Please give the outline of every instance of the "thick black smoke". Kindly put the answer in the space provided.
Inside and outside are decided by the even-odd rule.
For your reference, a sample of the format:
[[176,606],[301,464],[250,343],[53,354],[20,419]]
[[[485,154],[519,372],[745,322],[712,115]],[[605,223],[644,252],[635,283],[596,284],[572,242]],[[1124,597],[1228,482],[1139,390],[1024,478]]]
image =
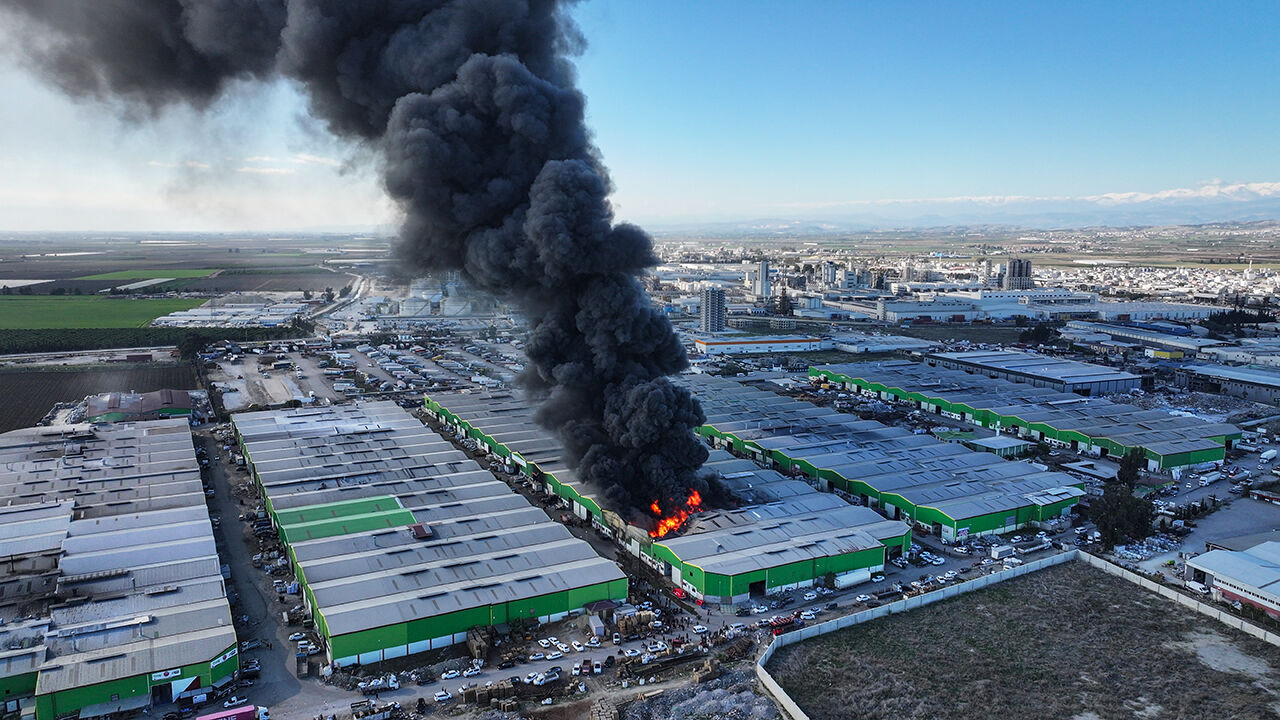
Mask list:
[[376,146],[385,162],[385,187],[406,213],[399,245],[402,256],[422,269],[460,269],[477,287],[516,302],[530,321],[531,384],[544,396],[538,420],[559,433],[583,477],[602,488],[616,507],[646,508],[656,500],[665,514],[683,505],[692,489],[708,489],[697,473],[707,452],[691,431],[705,419],[692,394],[665,379],[686,366],[686,357],[667,319],[652,308],[637,277],[656,262],[649,237],[637,227],[615,224],[607,197],[611,185],[584,123],[584,102],[567,57],[580,49],[583,41],[558,0],[0,0],[0,9],[32,68],[72,95],[126,100],[154,110],[177,102],[203,108],[232,82],[284,75],[304,86],[312,112],[337,135]]

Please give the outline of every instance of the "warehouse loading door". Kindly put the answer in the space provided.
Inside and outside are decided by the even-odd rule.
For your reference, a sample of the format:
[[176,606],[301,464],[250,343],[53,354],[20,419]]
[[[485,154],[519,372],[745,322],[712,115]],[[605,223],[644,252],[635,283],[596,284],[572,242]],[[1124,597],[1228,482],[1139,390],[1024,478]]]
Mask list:
[[752,597],[761,597],[765,595],[765,581],[761,581],[750,583],[749,588],[749,595]]

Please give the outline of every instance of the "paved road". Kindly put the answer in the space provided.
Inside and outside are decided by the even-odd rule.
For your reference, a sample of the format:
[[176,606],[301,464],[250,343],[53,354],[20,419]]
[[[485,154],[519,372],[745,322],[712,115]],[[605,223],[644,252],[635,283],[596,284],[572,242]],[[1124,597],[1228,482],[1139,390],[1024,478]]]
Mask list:
[[1170,569],[1163,566],[1168,560],[1178,560],[1179,553],[1198,554],[1206,551],[1206,542],[1280,529],[1280,506],[1265,502],[1229,495],[1230,503],[1217,511],[1196,521],[1196,527],[1185,537],[1177,550],[1159,555],[1138,563],[1142,569],[1150,571],[1162,570],[1168,574]]
[[195,432],[196,442],[208,451],[215,497],[209,501],[211,512],[221,517],[221,526],[215,530],[223,562],[231,566],[232,575],[228,590],[239,594],[238,603],[233,609],[234,616],[249,615],[248,623],[237,622],[237,634],[240,639],[259,638],[270,640],[272,647],[255,649],[241,654],[241,665],[255,657],[261,660],[261,673],[252,686],[236,693],[256,704],[272,708],[275,717],[287,719],[313,716],[317,708],[328,702],[338,703],[333,707],[346,709],[355,698],[349,693],[311,680],[301,681],[296,677],[292,643],[288,642],[286,628],[281,625],[279,612],[283,609],[269,591],[270,585],[263,574],[251,566],[251,556],[257,552],[256,543],[244,524],[238,520],[239,514],[253,508],[240,504],[232,491],[232,485],[246,476],[230,469],[227,452],[220,447],[205,428]]

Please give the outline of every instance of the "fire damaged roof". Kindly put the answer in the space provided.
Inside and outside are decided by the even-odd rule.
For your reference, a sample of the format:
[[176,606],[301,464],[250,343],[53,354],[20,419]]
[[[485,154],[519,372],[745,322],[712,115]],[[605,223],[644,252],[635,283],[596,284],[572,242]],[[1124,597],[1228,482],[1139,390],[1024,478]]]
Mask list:
[[189,391],[183,390],[164,389],[146,393],[122,392],[105,393],[88,398],[85,417],[91,422],[159,419],[169,415],[183,415],[190,414],[192,407],[192,401]]
[[820,557],[830,557],[882,547],[884,539],[900,537],[910,531],[904,523],[885,519],[870,508],[850,506],[832,495],[826,495],[844,505],[812,512],[801,506],[783,502],[761,508],[749,507],[731,513],[744,520],[741,524],[705,531],[707,524],[702,522],[687,535],[658,541],[683,561],[697,566],[710,573],[734,575]]
[[[905,523],[886,519],[869,508],[854,506],[833,494],[819,492],[810,485],[721,450],[712,450],[704,468],[718,472],[721,488],[745,506],[733,509],[711,509],[691,514],[680,537],[668,537],[654,542],[673,551],[681,560],[695,564],[708,572],[732,575],[820,557],[828,557],[881,548],[885,540],[904,536],[910,531]],[[532,411],[518,393],[508,391],[493,393],[447,393],[431,396],[434,403],[486,437],[481,440],[512,454],[517,463],[531,463],[562,478],[559,442],[533,424]],[[705,406],[715,400],[695,384],[694,389]]]

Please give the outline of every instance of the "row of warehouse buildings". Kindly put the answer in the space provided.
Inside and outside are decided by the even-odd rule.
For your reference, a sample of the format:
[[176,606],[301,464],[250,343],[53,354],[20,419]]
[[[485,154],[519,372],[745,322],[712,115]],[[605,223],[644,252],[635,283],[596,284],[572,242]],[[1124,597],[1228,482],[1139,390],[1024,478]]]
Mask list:
[[1223,461],[1227,447],[1241,438],[1240,430],[1233,425],[1145,409],[1099,397],[1088,397],[1027,382],[1015,382],[976,372],[952,370],[904,360],[822,366],[810,369],[811,378],[842,388],[994,430],[1097,457],[1122,456],[1133,448],[1143,448],[1151,470],[1174,470],[1203,463]]
[[240,447],[262,495],[264,506],[284,548],[330,660],[339,666],[373,663],[464,642],[469,628],[531,620],[551,622],[599,601],[626,601],[628,580],[614,562],[604,559],[496,477],[391,401],[340,406],[237,414],[232,419]]
[[513,392],[457,393],[434,394],[426,400],[427,411],[458,435],[474,439],[482,449],[531,479],[541,491],[561,497],[577,516],[609,534],[640,559],[701,601],[728,606],[756,595],[809,586],[827,579],[844,586],[868,580],[889,558],[903,553],[910,543],[910,528],[902,522],[889,521],[874,511],[853,506],[835,495],[817,492],[812,486],[721,450],[713,452],[706,466],[722,477],[726,492],[742,500],[739,507],[714,509],[695,514],[680,537],[651,538],[646,529],[627,523],[615,509],[601,509],[599,489],[584,485],[565,463],[560,442],[534,423],[532,405],[521,395]]
[[976,535],[1010,532],[1031,524],[1052,522],[1066,514],[1084,493],[1082,482],[1065,473],[1045,471],[1025,462],[1004,460],[997,456],[844,413],[721,378],[706,376],[684,376],[680,380],[694,389],[708,418],[698,431],[716,447],[722,447],[833,492],[857,504],[874,508],[890,519],[899,519],[950,541]]
[[1011,531],[1030,524],[1051,522],[1066,514],[1084,493],[1082,483],[1063,473],[1050,472],[849,415],[725,379],[701,375],[686,375],[676,378],[699,398],[708,419],[697,431],[715,448],[706,466],[720,476],[725,496],[735,498],[738,505],[694,514],[679,537],[653,538],[598,502],[599,491],[582,483],[565,463],[559,441],[535,424],[529,402],[516,392],[454,392],[429,395],[426,410],[458,436],[472,438],[481,449],[532,479],[542,491],[560,496],[576,515],[612,535],[632,552],[697,598],[727,606],[755,594],[802,587],[829,580],[841,585],[862,582],[908,548],[913,524],[951,540],[973,535]]
[[190,430],[185,418],[144,422],[31,428],[0,434],[0,617],[20,619],[0,625],[0,701],[5,709],[28,715],[33,704],[36,719],[119,717],[172,701],[185,691],[228,684],[238,668],[237,642]]

